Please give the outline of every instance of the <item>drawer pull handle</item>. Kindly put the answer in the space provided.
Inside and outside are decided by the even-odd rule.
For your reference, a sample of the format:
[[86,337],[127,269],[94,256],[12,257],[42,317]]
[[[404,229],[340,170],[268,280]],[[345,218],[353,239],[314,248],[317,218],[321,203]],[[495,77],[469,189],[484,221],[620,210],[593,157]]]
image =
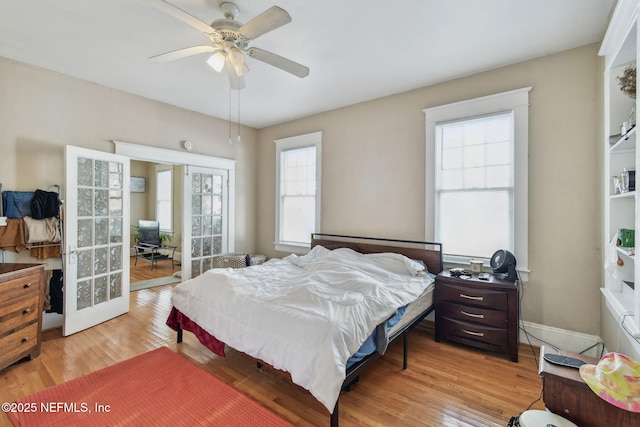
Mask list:
[[23,314],[25,315],[30,313],[31,312],[31,308],[26,308],[28,309],[23,310]]
[[460,293],[462,294],[459,294],[461,298],[463,298],[476,301],[483,301],[484,297],[482,296],[471,296],[467,295]]
[[482,332],[474,332],[463,329],[462,330],[463,332],[470,335],[480,337],[484,337],[484,333]]
[[21,341],[23,342],[21,343],[27,343],[29,339],[28,337],[23,337]]
[[24,284],[23,288],[26,289],[30,288],[32,284],[31,283],[27,283],[25,284]]
[[483,319],[485,318],[484,314],[476,314],[467,312],[463,310],[460,310],[460,313],[466,316],[474,318]]

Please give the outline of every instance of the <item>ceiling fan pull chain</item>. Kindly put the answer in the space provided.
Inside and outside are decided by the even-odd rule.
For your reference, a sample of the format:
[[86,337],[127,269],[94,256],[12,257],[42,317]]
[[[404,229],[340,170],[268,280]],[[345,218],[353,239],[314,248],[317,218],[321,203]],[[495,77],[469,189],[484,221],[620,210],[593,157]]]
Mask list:
[[241,142],[240,129],[240,90],[238,90],[237,93],[238,100],[237,101],[237,142],[239,143]]
[[229,132],[229,137],[228,142],[231,146],[232,144],[232,122],[231,124],[232,116],[232,90],[233,89],[229,88],[229,116],[228,120]]

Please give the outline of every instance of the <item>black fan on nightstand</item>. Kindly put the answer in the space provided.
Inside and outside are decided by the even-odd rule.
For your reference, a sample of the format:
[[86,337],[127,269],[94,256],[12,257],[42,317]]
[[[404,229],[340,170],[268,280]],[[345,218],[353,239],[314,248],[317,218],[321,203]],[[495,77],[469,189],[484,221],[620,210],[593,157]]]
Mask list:
[[494,275],[498,276],[508,281],[513,282],[517,281],[516,262],[515,256],[507,250],[502,249],[495,252],[490,259],[490,265],[493,270]]

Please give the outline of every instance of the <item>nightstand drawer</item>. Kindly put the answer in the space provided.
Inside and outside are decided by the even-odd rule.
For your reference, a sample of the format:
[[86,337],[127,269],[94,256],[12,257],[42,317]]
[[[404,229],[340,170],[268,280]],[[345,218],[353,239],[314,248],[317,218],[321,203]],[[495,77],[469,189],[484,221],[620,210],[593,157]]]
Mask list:
[[502,310],[490,309],[467,305],[463,305],[449,302],[446,302],[441,304],[438,308],[437,314],[448,318],[460,320],[498,328],[506,328],[508,321],[507,312]]
[[434,338],[437,342],[449,340],[486,350],[506,352],[512,361],[517,362],[518,358],[518,290],[516,283],[506,281],[494,275],[489,275],[488,280],[481,280],[477,274],[466,278],[450,276],[450,271],[444,270],[437,275],[434,294],[435,314],[435,331]]
[[19,298],[31,294],[38,295],[40,291],[39,287],[40,281],[40,275],[36,273],[37,274],[30,274],[23,277],[19,277],[13,278],[2,283],[0,283],[0,293],[4,302],[15,298]]
[[471,305],[479,307],[485,307],[490,308],[503,307],[507,307],[507,293],[503,292],[473,287],[465,287],[453,285],[446,283],[441,283],[436,289],[436,301],[448,301],[465,305]]
[[38,320],[40,307],[39,306],[40,296],[36,294],[28,298],[23,298],[15,300],[0,307],[0,324],[2,324],[2,331],[0,331],[0,336],[9,331],[11,331]]
[[482,325],[462,321],[445,317],[440,317],[443,334],[447,335],[447,339],[458,341],[466,344],[470,344],[491,350],[496,350],[505,348],[505,344],[507,339],[507,329]]

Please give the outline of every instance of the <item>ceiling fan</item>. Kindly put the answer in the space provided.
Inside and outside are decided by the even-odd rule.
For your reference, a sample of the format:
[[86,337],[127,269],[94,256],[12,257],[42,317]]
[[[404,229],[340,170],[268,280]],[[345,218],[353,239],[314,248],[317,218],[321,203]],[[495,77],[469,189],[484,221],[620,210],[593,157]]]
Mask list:
[[225,17],[208,24],[193,16],[174,5],[164,0],[153,0],[152,4],[159,9],[201,31],[211,38],[212,45],[205,45],[189,47],[154,56],[149,59],[158,62],[168,62],[203,53],[212,53],[211,57],[206,62],[219,73],[226,66],[230,81],[231,88],[238,90],[245,87],[244,76],[249,70],[245,60],[247,56],[268,64],[302,78],[308,76],[310,68],[283,57],[256,47],[249,47],[249,42],[264,34],[290,22],[291,18],[288,12],[274,5],[245,24],[235,21],[240,9],[233,3],[227,2],[220,3],[220,7]]

